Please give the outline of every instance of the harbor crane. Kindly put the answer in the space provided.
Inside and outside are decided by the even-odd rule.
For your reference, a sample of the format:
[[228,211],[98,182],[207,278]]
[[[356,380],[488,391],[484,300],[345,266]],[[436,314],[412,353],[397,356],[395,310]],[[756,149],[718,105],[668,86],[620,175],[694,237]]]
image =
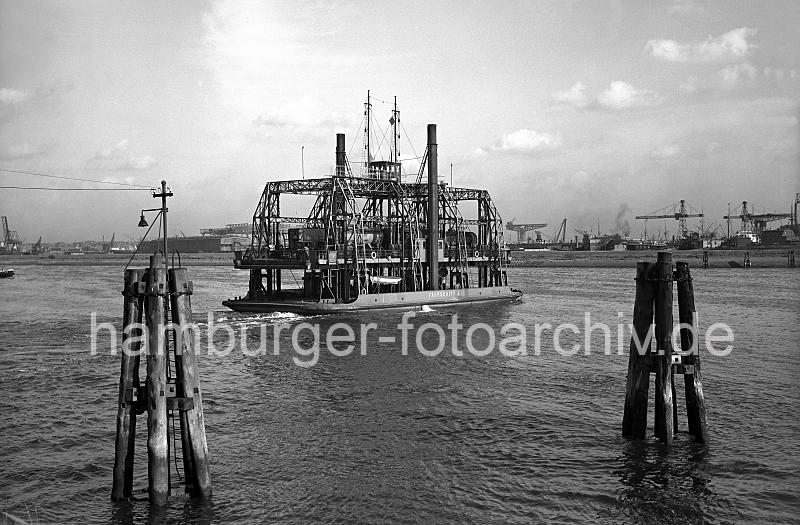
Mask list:
[[506,229],[511,231],[516,232],[517,236],[518,243],[521,244],[525,243],[526,239],[525,238],[527,232],[532,231],[546,227],[549,224],[545,223],[537,223],[515,224],[516,217],[510,221],[506,223]]
[[42,237],[40,236],[37,242],[32,246],[30,251],[31,255],[40,255],[42,252]]
[[566,240],[567,228],[567,220],[565,217],[561,222],[559,227],[555,234],[551,239],[550,245],[550,249],[559,251],[562,250],[569,250],[574,249],[572,244]]
[[107,254],[112,252],[114,246],[115,238],[115,232],[114,232],[110,241],[108,244],[103,244],[102,253]]
[[552,241],[554,243],[565,244],[566,240],[565,240],[567,225],[567,220],[568,219],[564,218],[561,223]]
[[0,253],[11,254],[18,254],[20,249],[20,243],[17,232],[9,229],[7,216],[2,216],[1,220],[2,222],[3,235],[2,242],[0,242]]
[[728,220],[737,219],[741,219],[741,232],[750,231],[760,236],[763,231],[766,227],[767,223],[780,220],[793,219],[793,213],[778,213],[774,212],[754,213],[755,206],[748,207],[748,201],[743,201],[741,206],[735,210],[738,214],[730,213],[722,218]]
[[[701,210],[700,213],[685,202],[682,198],[679,203],[666,206],[649,214],[636,216],[635,219],[673,219],[679,221],[679,231],[682,238],[687,238],[689,235],[686,219],[691,218],[698,217],[702,218],[704,216]],[[672,213],[667,213],[668,208],[672,208]]]

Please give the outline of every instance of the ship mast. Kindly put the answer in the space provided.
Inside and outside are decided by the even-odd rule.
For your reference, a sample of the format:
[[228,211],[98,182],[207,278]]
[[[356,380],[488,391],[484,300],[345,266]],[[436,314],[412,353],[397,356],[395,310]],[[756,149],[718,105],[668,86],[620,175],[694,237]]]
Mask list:
[[366,154],[365,163],[366,173],[369,177],[371,159],[370,144],[370,127],[371,113],[370,90],[368,90],[367,99],[365,106],[365,118],[366,122],[365,131],[365,150]]
[[399,111],[397,110],[397,106],[396,95],[394,98],[394,105],[391,122],[393,129],[393,157],[391,160],[396,163],[399,162],[399,154],[397,146],[397,140],[398,136],[397,131],[397,126],[399,119]]

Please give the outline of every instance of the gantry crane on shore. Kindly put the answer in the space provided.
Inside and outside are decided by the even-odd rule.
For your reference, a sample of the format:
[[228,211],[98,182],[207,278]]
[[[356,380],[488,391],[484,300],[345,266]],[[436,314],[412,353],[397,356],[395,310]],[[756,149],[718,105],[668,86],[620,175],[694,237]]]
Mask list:
[[30,254],[33,255],[40,255],[42,252],[42,236],[40,236],[36,243],[31,247]]
[[102,247],[102,253],[106,254],[111,253],[114,247],[115,239],[115,232],[114,232],[111,239],[109,243],[104,243]]
[[[671,204],[664,207],[649,214],[636,216],[635,219],[673,219],[679,221],[679,230],[681,238],[685,238],[689,237],[689,233],[686,220],[687,218],[704,217],[702,211],[697,211],[687,204],[685,200],[681,199],[678,204]],[[672,208],[672,213],[666,213],[669,208]]]
[[756,206],[748,206],[748,201],[743,201],[741,206],[734,210],[734,213],[729,212],[724,218],[729,221],[733,219],[741,219],[741,225],[740,232],[751,232],[759,238],[769,222],[788,219],[794,219],[792,213],[778,213],[774,212],[754,213]]
[[18,254],[20,251],[20,243],[17,232],[9,229],[8,220],[6,216],[2,216],[1,221],[2,221],[3,235],[2,242],[0,242],[0,253],[9,254]]
[[517,233],[517,241],[520,245],[526,242],[526,236],[527,232],[532,231],[546,227],[548,223],[537,223],[515,224],[516,217],[506,223],[506,229]]

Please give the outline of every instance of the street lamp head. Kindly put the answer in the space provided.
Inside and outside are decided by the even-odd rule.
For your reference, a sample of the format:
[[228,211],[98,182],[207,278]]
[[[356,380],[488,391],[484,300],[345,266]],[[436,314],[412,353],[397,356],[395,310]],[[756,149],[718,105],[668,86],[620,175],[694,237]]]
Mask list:
[[147,227],[148,225],[148,223],[145,218],[143,213],[142,211],[140,218],[140,220],[138,224],[138,227]]

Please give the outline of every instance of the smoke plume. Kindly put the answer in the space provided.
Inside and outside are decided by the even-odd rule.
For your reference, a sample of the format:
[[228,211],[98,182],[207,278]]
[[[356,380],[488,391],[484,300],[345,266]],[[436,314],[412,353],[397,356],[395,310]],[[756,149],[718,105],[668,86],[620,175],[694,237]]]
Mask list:
[[619,210],[615,219],[615,232],[621,234],[626,237],[630,235],[630,226],[628,221],[626,215],[632,211],[626,202],[620,205]]

